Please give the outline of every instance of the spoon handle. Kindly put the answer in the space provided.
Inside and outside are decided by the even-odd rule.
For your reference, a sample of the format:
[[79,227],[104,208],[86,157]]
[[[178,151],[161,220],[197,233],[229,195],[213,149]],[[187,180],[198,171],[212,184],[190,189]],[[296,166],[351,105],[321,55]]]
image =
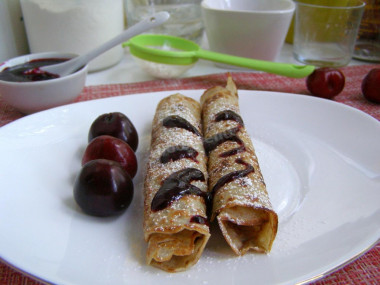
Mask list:
[[122,33],[96,48],[87,53],[74,58],[64,63],[59,64],[59,70],[57,65],[51,65],[41,68],[45,71],[57,74],[64,76],[69,74],[77,70],[101,54],[136,35],[140,34],[150,29],[160,25],[166,21],[170,16],[168,12],[162,11],[152,15],[148,18],[141,21],[122,32]]
[[202,49],[196,50],[196,56],[199,58],[225,64],[247,68],[266,72],[279,75],[296,78],[300,78],[305,77],[309,75],[315,70],[315,66],[309,65],[299,65],[284,63],[273,62],[269,61],[246,58],[219,53]]

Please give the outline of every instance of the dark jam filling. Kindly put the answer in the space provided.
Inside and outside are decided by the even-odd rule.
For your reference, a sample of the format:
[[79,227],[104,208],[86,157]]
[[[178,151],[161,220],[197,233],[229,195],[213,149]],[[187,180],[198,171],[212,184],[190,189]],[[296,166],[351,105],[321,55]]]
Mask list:
[[232,120],[238,122],[239,126],[244,126],[244,123],[240,115],[231,110],[226,110],[219,112],[215,117],[215,121],[218,122],[224,120]]
[[198,130],[190,123],[185,119],[181,117],[176,115],[166,117],[163,121],[163,126],[170,128],[172,128],[176,127],[185,129],[199,136],[202,136]]
[[175,161],[183,158],[187,158],[191,159],[196,162],[198,162],[196,159],[198,152],[194,149],[193,148],[188,146],[178,145],[179,146],[174,146],[167,148],[161,156],[160,159],[161,163],[165,164],[171,161]]
[[241,141],[239,141],[240,146],[231,150],[225,152],[219,155],[221,157],[225,157],[223,158],[227,157],[232,156],[245,151],[246,149],[244,145],[243,145]]
[[[158,211],[164,209],[169,206],[175,201],[186,195],[196,195],[204,198],[206,204],[207,216],[211,216],[212,203],[213,197],[218,190],[226,184],[236,179],[246,176],[254,171],[254,167],[238,158],[234,161],[247,167],[242,170],[232,172],[220,178],[214,186],[211,192],[207,193],[202,191],[197,187],[191,184],[192,181],[205,181],[205,177],[200,170],[192,168],[188,168],[174,173],[164,180],[161,187],[157,192],[152,201],[151,206],[152,211]],[[242,140],[236,135],[244,124],[242,118],[237,114],[230,110],[219,112],[215,117],[215,121],[232,120],[238,122],[239,126],[217,134],[209,138],[204,140],[204,147],[207,155],[221,144],[227,141],[233,141],[239,144],[239,147],[233,149],[220,154],[221,158],[231,156],[246,150]],[[195,159],[198,154],[193,148],[179,145],[166,149],[160,159],[162,163],[165,163],[183,158],[188,158]],[[186,120],[179,116],[174,115],[166,117],[163,121],[163,126],[170,128],[175,127],[182,128],[192,132],[200,137],[201,135],[198,130]],[[198,215],[192,216],[189,222],[209,225],[207,218]]]
[[208,219],[202,216],[198,215],[195,215],[191,217],[190,220],[191,223],[195,223],[209,225],[209,223]]
[[49,65],[60,63],[65,61],[69,59],[63,58],[47,58],[45,59],[40,59],[32,60],[28,62],[10,67],[5,68],[0,74],[0,80],[11,82],[28,82],[49,80],[55,78],[59,78],[59,75],[50,73],[42,70],[38,67]]
[[176,172],[172,174],[167,178],[163,182],[160,188],[155,195],[152,201],[151,206],[151,211],[157,211],[162,210],[171,205],[175,201],[186,195],[196,195],[202,197],[207,201],[208,197],[207,193],[202,191],[197,187],[189,183],[193,181],[205,181],[204,174],[200,170],[193,168],[188,168]]
[[215,185],[214,186],[211,192],[212,196],[214,196],[218,190],[226,184],[236,179],[244,177],[248,175],[249,174],[254,172],[254,167],[251,165],[238,158],[238,159],[235,160],[236,163],[244,165],[246,168],[242,170],[234,171],[225,175],[219,179]]
[[[234,141],[236,142],[241,146],[239,147],[243,146],[243,142],[241,140],[237,135],[240,129],[241,128],[237,127],[228,130],[224,132],[219,133],[211,137],[204,140],[204,147],[207,155],[221,144],[227,141]],[[228,152],[221,154],[221,156],[228,156],[230,152],[232,153],[229,155],[233,155],[233,151],[228,151]],[[236,153],[240,151],[236,150]]]

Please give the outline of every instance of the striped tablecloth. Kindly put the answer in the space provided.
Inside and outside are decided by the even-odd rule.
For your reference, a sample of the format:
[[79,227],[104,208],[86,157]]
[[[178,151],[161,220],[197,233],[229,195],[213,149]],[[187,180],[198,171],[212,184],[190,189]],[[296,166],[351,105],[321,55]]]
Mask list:
[[[205,89],[217,85],[225,85],[227,73],[209,75],[179,79],[158,80],[127,84],[120,84],[89,86],[85,87],[77,101],[84,101],[116,96],[157,91],[195,89]],[[380,284],[380,242],[368,252],[349,264],[325,277],[311,284],[325,285],[346,284]],[[301,94],[309,94],[305,84],[305,79],[295,79],[263,73],[241,72],[236,72],[231,74],[240,90],[261,90]],[[360,85],[362,80],[369,70],[373,68],[380,68],[380,65],[362,65],[342,68],[346,78],[346,84],[343,92],[334,98],[334,100],[361,110],[380,120],[380,105],[371,103],[364,99],[361,93]],[[6,263],[0,262],[0,285],[27,285],[36,285],[41,283],[6,265]],[[6,105],[0,96],[0,127],[24,116],[10,106]]]

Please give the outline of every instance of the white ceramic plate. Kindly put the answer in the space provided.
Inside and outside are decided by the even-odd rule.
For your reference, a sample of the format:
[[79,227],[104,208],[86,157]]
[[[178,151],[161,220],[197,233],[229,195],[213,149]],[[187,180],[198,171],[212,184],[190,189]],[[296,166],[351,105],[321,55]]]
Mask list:
[[[248,254],[243,257],[235,257],[216,228],[212,230],[213,235],[199,263],[186,272],[170,274],[145,265],[145,244],[142,231],[142,191],[143,171],[150,139],[150,126],[158,100],[174,92],[164,92],[118,97],[73,104],[30,115],[0,128],[0,250],[1,258],[16,267],[45,281],[61,284],[252,284],[292,284],[320,277],[369,249],[380,238],[380,122],[357,110],[338,103],[306,96],[270,92],[240,91],[240,106],[247,128],[253,139],[272,202],[280,217],[278,236],[269,255]],[[81,155],[87,143],[87,134],[92,121],[101,114],[120,110],[133,121],[140,135],[138,153],[140,172],[135,178],[135,195],[131,206],[123,216],[115,218],[96,218],[84,215],[77,207],[72,196],[73,181],[80,168]],[[182,91],[182,93],[198,99],[202,91]]]

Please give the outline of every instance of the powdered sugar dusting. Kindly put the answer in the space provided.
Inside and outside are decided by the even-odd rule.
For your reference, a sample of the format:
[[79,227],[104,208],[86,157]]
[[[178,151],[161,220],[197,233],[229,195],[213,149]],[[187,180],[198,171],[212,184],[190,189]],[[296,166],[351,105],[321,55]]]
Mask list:
[[[222,199],[216,208],[225,206],[228,201],[234,201],[235,204],[263,207],[268,209],[272,208],[265,186],[264,180],[262,175],[252,142],[246,130],[243,126],[239,126],[238,122],[231,120],[223,120],[215,123],[215,115],[226,110],[231,110],[238,114],[240,114],[237,98],[231,96],[225,97],[212,101],[212,104],[205,104],[203,108],[203,114],[204,132],[206,139],[226,130],[236,127],[240,128],[238,135],[242,140],[246,149],[245,152],[236,154],[232,157],[222,159],[218,156],[227,150],[239,147],[238,143],[228,141],[217,147],[210,156],[209,166],[210,184],[211,188],[222,177],[233,171],[244,169],[244,166],[238,166],[235,162],[236,158],[240,158],[254,167],[255,171],[244,178],[240,178],[227,184],[219,191],[218,196],[215,200]],[[228,192],[233,192],[233,194],[228,194]]]
[[[204,199],[202,197],[191,195],[186,195],[175,201],[171,205],[164,209],[156,212],[151,211],[150,206],[153,198],[159,189],[162,183],[167,177],[175,172],[188,168],[194,168],[199,170],[205,175],[205,181],[196,181],[191,183],[207,193],[207,177],[206,159],[204,150],[202,137],[187,130],[176,127],[164,127],[162,124],[163,120],[169,116],[179,116],[186,120],[201,132],[200,109],[199,103],[194,100],[179,94],[175,94],[163,99],[159,104],[157,108],[152,127],[152,137],[151,148],[147,168],[145,183],[145,200],[144,204],[145,210],[145,217],[144,226],[146,235],[152,232],[177,232],[185,227],[189,229],[203,228],[203,231],[209,231],[206,225],[191,223],[189,221],[192,216],[197,215],[206,217],[206,207]],[[195,161],[191,159],[181,159],[162,164],[160,158],[163,152],[168,148],[179,145],[192,146],[198,153]]]
[[[204,133],[206,141],[210,142],[208,167],[209,177],[209,187],[213,193],[213,205],[211,221],[217,216],[220,228],[226,240],[234,251],[238,254],[243,254],[250,249],[261,251],[270,251],[272,243],[275,237],[277,228],[277,215],[273,210],[252,142],[243,124],[234,119],[216,120],[217,115],[231,111],[241,116],[238,103],[238,98],[229,85],[231,81],[229,80],[226,88],[211,88],[201,96]],[[256,232],[258,236],[267,240],[266,245],[251,235]],[[250,226],[250,234],[246,235],[245,229],[240,226]],[[243,147],[243,151],[231,152],[233,150]],[[234,129],[233,136],[227,131]],[[235,226],[239,224],[239,229]],[[223,155],[228,152],[227,156]],[[215,143],[211,143],[214,139]],[[253,171],[249,170],[253,167]],[[257,211],[262,209],[265,211]]]

